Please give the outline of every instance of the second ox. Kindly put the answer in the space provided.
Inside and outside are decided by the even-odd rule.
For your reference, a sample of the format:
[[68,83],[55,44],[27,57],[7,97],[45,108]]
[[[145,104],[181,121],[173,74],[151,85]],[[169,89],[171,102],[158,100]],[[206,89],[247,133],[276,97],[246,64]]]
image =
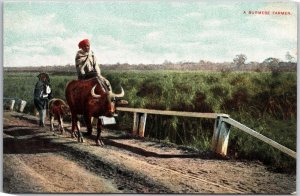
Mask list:
[[[68,104],[70,108],[72,119],[72,137],[76,136],[74,135],[76,128],[78,132],[78,141],[83,143],[83,138],[78,125],[78,115],[83,115],[84,119],[87,129],[87,135],[92,135],[92,125],[91,121],[92,117],[98,118],[100,116],[104,116],[111,117],[115,111],[116,105],[124,102],[121,100],[116,101],[115,98],[124,96],[124,91],[121,87],[121,94],[116,94],[112,92],[111,87],[109,89],[100,78],[96,77],[88,80],[74,80],[68,83],[65,91],[66,95],[66,99]],[[103,145],[101,138],[101,130],[103,126],[100,120],[98,120],[97,125],[97,130],[96,145]]]
[[54,119],[57,119],[58,123],[58,130],[60,130],[62,134],[64,131],[63,117],[70,114],[70,110],[68,106],[62,99],[54,98],[50,100],[49,105],[49,110],[50,126],[50,130],[53,131],[54,131]]

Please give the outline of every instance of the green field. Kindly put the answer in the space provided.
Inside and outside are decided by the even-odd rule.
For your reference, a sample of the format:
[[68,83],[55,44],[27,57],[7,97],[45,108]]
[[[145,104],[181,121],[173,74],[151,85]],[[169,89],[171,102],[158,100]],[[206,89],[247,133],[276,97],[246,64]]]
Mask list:
[[[116,93],[120,92],[120,85],[125,89],[125,99],[129,101],[129,107],[168,110],[202,112],[227,113],[234,119],[287,147],[295,151],[296,147],[297,76],[295,72],[281,72],[277,73],[265,72],[192,72],[168,71],[106,71],[102,74],[110,81]],[[206,119],[201,120],[193,118],[148,115],[145,136],[158,139],[164,142],[170,142],[194,147],[200,150],[207,151],[210,147],[214,121]],[[233,158],[259,160],[280,171],[290,171],[295,172],[296,164],[295,160],[253,137],[236,129],[232,129],[230,134],[229,147],[229,156]],[[33,101],[33,91],[37,78],[38,73],[14,72],[4,72],[4,87],[3,91],[4,97],[16,97],[28,101],[24,112],[32,114],[34,110]],[[77,78],[73,75],[61,73],[50,74],[54,97],[64,99],[64,90],[68,81]],[[132,129],[132,113],[120,113],[118,120],[120,128],[127,130]]]

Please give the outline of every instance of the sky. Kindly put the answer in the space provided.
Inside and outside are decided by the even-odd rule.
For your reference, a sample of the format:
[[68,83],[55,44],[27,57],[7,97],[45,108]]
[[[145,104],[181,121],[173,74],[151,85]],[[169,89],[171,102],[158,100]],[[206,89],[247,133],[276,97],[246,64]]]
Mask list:
[[[3,5],[3,62],[5,67],[60,65],[74,64],[76,52],[78,51],[78,42],[84,39],[90,39],[91,48],[94,52],[99,64],[127,63],[132,64],[159,64],[165,61],[178,62],[197,62],[201,60],[215,62],[232,62],[236,55],[244,53],[247,57],[247,62],[254,61],[261,62],[267,58],[272,57],[284,60],[287,52],[297,59],[297,6],[295,2],[289,2],[281,3],[277,2],[213,1],[118,1],[5,1]],[[268,11],[270,14],[249,14],[249,11]],[[278,11],[288,13],[288,15],[276,14],[272,11]]]

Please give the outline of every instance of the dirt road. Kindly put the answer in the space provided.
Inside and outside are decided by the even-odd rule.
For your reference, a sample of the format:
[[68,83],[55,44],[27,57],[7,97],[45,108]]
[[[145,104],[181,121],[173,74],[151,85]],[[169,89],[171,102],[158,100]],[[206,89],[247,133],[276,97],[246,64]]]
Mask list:
[[79,143],[70,137],[70,132],[62,134],[50,132],[48,128],[39,128],[36,124],[37,118],[29,115],[12,112],[4,112],[3,142],[4,146],[3,163],[3,190],[7,193],[172,193],[235,194],[289,194],[296,191],[296,175],[275,173],[268,170],[263,164],[256,162],[229,160],[219,159],[209,154],[201,154],[175,146],[168,146],[154,142],[129,138],[123,131],[104,130],[104,147],[94,146],[94,136],[86,138],[84,143]]

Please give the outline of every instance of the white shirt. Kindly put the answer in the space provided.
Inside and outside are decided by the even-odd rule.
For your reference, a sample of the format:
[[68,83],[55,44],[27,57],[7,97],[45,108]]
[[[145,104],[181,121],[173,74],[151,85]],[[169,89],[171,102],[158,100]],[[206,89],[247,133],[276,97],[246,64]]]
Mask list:
[[100,77],[101,73],[99,65],[98,66],[96,62],[96,58],[94,55],[93,51],[85,52],[81,49],[77,52],[76,56],[75,61],[77,72],[78,75],[83,75],[94,70],[95,68],[95,70]]

